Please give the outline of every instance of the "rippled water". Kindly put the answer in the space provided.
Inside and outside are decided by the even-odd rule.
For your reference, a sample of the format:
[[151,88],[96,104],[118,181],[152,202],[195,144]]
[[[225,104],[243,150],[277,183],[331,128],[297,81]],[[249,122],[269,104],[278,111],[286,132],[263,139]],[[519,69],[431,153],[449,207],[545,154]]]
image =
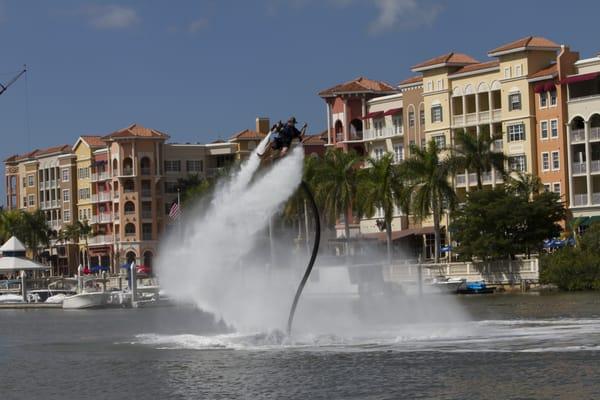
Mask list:
[[228,332],[209,315],[186,308],[172,309],[66,311],[58,310],[0,310],[0,399],[42,398],[47,399],[147,398],[152,399],[244,398],[353,399],[516,399],[539,398],[589,399],[600,398],[600,300],[597,294],[554,294],[550,295],[500,295],[459,298],[459,303],[469,317],[468,322],[367,322],[358,335],[348,331],[315,334],[301,329],[290,338],[279,331],[236,333]]

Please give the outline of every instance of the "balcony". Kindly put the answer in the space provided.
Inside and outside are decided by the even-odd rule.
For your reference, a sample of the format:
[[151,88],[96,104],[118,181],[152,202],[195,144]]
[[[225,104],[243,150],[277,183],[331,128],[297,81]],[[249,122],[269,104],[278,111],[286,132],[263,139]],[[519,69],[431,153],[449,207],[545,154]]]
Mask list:
[[108,223],[112,222],[112,214],[108,213],[100,213],[102,214],[94,215],[92,216],[91,221],[92,224],[104,223]]
[[575,143],[584,142],[585,140],[585,133],[584,129],[572,129],[571,132],[570,136],[571,140],[571,143]]
[[123,168],[123,171],[122,176],[133,176],[133,169],[131,168]]
[[591,160],[590,165],[590,169],[592,173],[596,172],[600,172],[600,160]]
[[503,141],[504,140],[501,139],[493,141],[492,146],[492,151],[497,152],[502,152],[503,150]]
[[591,127],[590,130],[590,136],[589,140],[591,141],[595,141],[600,140],[600,127]]
[[492,111],[492,122],[500,122],[502,118],[502,110],[500,109],[495,109],[493,110]]
[[100,192],[97,194],[93,194],[91,198],[92,198],[92,202],[104,202],[111,201],[111,196],[110,192],[105,192]]
[[110,179],[109,173],[106,171],[98,173],[93,173],[91,176],[92,183],[93,182],[102,181]]
[[381,129],[377,130],[373,129],[369,129],[364,131],[364,140],[372,140],[381,139],[398,136],[403,136],[403,130],[401,129],[396,130],[396,128],[392,127],[388,127]]
[[88,244],[93,245],[98,245],[109,244],[113,243],[113,239],[112,235],[95,235],[97,236],[90,237],[88,240]]
[[120,218],[118,211],[117,213],[116,211],[113,215],[113,221],[118,222]]
[[487,111],[483,111],[479,112],[479,122],[484,123],[486,123],[490,121],[490,114],[489,110],[485,110]]
[[592,193],[592,203],[593,205],[597,205],[600,204],[600,193]]
[[118,200],[120,195],[119,196],[119,191],[117,190],[118,191],[114,191],[113,194],[113,200]]
[[485,184],[491,184],[493,183],[492,174],[491,172],[484,172],[482,175],[482,183]]
[[458,187],[462,187],[466,186],[466,175],[464,174],[458,174],[460,175],[456,175],[456,186]]
[[464,116],[462,115],[454,115],[453,118],[453,125],[457,126],[464,125]]
[[470,114],[466,114],[466,123],[467,125],[476,124],[477,122],[477,114],[475,113],[468,113]]
[[583,206],[587,205],[587,194],[585,193],[581,193],[583,194],[574,194],[573,197],[573,205],[576,206]]
[[586,172],[586,166],[585,162],[581,162],[579,163],[572,163],[572,173],[573,175],[580,174],[585,174]]

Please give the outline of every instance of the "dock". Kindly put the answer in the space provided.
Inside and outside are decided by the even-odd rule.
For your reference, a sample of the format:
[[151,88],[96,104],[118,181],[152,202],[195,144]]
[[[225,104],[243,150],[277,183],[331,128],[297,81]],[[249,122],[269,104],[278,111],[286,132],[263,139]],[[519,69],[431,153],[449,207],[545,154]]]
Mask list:
[[58,308],[62,309],[62,304],[56,303],[0,303],[0,309],[41,309]]

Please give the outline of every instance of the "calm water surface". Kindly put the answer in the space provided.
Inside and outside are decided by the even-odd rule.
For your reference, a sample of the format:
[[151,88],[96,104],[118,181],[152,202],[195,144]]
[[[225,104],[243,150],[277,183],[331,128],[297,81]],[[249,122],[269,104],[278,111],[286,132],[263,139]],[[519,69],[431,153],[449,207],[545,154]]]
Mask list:
[[278,332],[244,334],[223,332],[210,315],[187,308],[70,311],[56,310],[0,310],[0,399],[353,399],[600,399],[600,294],[581,294],[461,296],[457,301],[469,317],[467,321],[439,324],[435,322],[376,325],[356,335],[348,333],[312,334],[306,331],[288,340]]

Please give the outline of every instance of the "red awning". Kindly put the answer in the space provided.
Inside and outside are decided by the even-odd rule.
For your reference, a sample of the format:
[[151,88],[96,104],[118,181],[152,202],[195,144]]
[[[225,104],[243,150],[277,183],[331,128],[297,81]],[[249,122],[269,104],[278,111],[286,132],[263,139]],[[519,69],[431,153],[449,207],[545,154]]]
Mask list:
[[534,90],[535,93],[541,93],[545,91],[544,88],[545,85],[542,83],[540,83],[535,85]]
[[361,118],[364,120],[368,119],[377,118],[384,116],[384,112],[382,111],[378,111],[376,112],[372,112],[367,114],[363,117]]
[[546,82],[544,85],[544,90],[547,91],[554,91],[556,88],[554,82]]
[[555,86],[554,82],[550,81],[545,82],[539,83],[534,86],[534,92],[537,93],[552,91],[556,89]]
[[585,74],[572,76],[565,78],[560,82],[563,84],[569,84],[587,81],[596,79],[599,75],[600,77],[600,72],[592,72],[594,73],[589,73]]
[[402,113],[402,108],[392,108],[394,109],[387,110],[384,114],[385,116],[398,114],[401,113]]

